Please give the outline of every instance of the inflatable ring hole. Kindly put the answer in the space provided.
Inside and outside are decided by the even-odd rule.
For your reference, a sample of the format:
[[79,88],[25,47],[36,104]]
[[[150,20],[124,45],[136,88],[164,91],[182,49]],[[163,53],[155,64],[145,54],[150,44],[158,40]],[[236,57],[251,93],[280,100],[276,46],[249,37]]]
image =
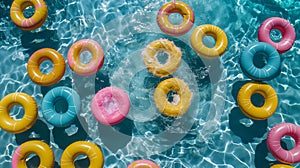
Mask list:
[[10,114],[11,118],[13,118],[15,120],[21,120],[23,118],[24,114],[24,109],[21,105],[17,104],[15,104],[10,110]]
[[287,136],[283,136],[280,141],[281,147],[286,150],[290,150],[294,148],[295,146],[295,141],[293,137],[286,135]]
[[175,105],[177,105],[180,101],[180,97],[176,91],[169,91],[167,94],[167,100],[171,103]]
[[26,159],[26,166],[29,167],[33,167],[34,166],[35,167],[40,165],[40,158],[35,153],[31,153],[26,157],[25,161]]
[[264,96],[258,93],[254,93],[251,97],[251,101],[254,106],[258,107],[262,107],[264,105],[265,101],[265,100]]
[[63,97],[61,96],[57,96],[59,97],[56,97],[53,104],[54,104],[54,108],[57,113],[63,113],[67,112],[68,108],[68,104],[67,100]]
[[158,61],[159,61],[159,63],[163,65],[168,62],[169,58],[169,53],[168,53],[165,51],[159,51],[156,56]]
[[116,99],[112,97],[113,98],[104,100],[104,109],[110,114],[114,112],[119,110],[119,104],[117,99],[116,101]]
[[21,9],[23,12],[24,17],[28,19],[28,18],[32,17],[35,12],[34,4],[32,2],[28,1],[26,1],[26,2],[22,4]]
[[[80,162],[84,162],[84,164],[85,162],[84,167],[89,167],[90,163],[90,161],[88,157],[86,157],[88,156],[84,154],[80,154],[76,157],[75,157],[74,161],[74,165],[78,165],[76,164],[77,162],[79,166],[80,164]],[[89,163],[86,163],[87,162]]]
[[25,8],[23,14],[24,12],[24,17],[27,18],[28,18],[32,17],[35,11],[35,10],[33,6],[29,6]]
[[216,41],[214,37],[209,35],[205,35],[202,40],[204,45],[209,48],[211,48],[215,47],[216,43]]
[[253,57],[253,63],[255,67],[259,68],[263,68],[267,63],[269,59],[269,55],[264,52],[260,51],[256,53],[255,53]]
[[276,43],[281,41],[282,39],[282,34],[280,30],[275,28],[271,30],[270,33],[270,37],[273,42],[277,42]]
[[81,63],[86,64],[90,63],[92,60],[92,56],[91,52],[87,51],[83,51],[82,53],[81,51],[79,58]]
[[180,25],[183,21],[183,17],[180,13],[176,12],[172,13],[171,13],[168,18],[169,22],[172,24],[176,25]]
[[51,71],[52,73],[53,67],[53,63],[49,60],[45,60],[43,61],[42,61],[39,67],[41,72],[46,75],[50,73]]

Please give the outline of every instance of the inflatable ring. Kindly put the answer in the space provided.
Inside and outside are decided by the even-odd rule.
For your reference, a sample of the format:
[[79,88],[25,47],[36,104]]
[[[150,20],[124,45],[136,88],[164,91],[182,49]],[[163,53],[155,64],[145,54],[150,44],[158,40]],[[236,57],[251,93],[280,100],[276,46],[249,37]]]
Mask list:
[[[60,53],[53,49],[48,48],[44,48],[39,50],[32,54],[33,55],[29,58],[27,68],[28,74],[32,81],[42,86],[47,86],[52,85],[56,83],[63,77],[65,70],[65,61],[63,57]],[[48,74],[42,74],[40,70],[40,64],[46,60],[50,60],[53,64],[53,70]]]
[[[74,120],[77,116],[77,114],[80,109],[80,98],[77,92],[70,88],[66,87],[62,86],[64,87],[56,87],[52,89],[47,93],[43,99],[42,104],[42,114],[46,121],[53,125],[57,127],[64,127],[70,125]],[[67,101],[68,105],[68,109],[65,113],[60,113],[56,112],[55,108],[55,104],[58,99],[59,98],[63,98]]]
[[[147,68],[152,74],[156,76],[161,77],[167,76],[175,72],[178,67],[179,67],[181,60],[182,54],[180,48],[176,47],[174,43],[173,42],[166,39],[160,39],[155,41],[154,41],[150,44],[147,47],[142,53],[144,62]],[[164,52],[168,53],[168,59],[166,63],[162,64],[158,61],[157,54],[160,52]]]
[[[269,44],[261,42],[257,42],[259,43],[255,43],[247,48],[246,49],[242,54],[240,58],[240,64],[241,68],[246,75],[250,78],[256,80],[270,80],[277,76],[280,71],[281,67],[281,60],[280,56],[274,47],[273,47]],[[254,56],[257,54],[261,54],[266,56],[267,57],[267,64],[262,67],[256,67],[254,64]]]
[[[68,64],[73,71],[77,74],[83,76],[88,76],[96,73],[102,66],[104,62],[104,55],[103,50],[99,44],[96,41],[88,39],[84,39],[78,41],[72,45],[68,53]],[[80,59],[80,54],[85,51],[87,51],[91,52],[92,56],[92,60],[88,63],[86,64],[81,62]]]
[[144,167],[149,168],[159,168],[159,166],[155,163],[149,160],[137,160],[133,162],[126,168],[146,168]]
[[89,159],[90,163],[89,168],[102,168],[104,164],[104,160],[102,152],[99,148],[98,146],[91,142],[85,141],[77,141],[68,146],[64,151],[62,155],[60,164],[61,168],[73,168],[74,166],[74,161],[76,157],[83,154],[87,156]]
[[[262,23],[258,31],[258,37],[259,41],[268,43],[270,44],[281,54],[289,50],[293,45],[295,41],[296,35],[295,31],[292,25],[286,20],[282,18],[276,17],[273,17],[269,18]],[[273,42],[271,38],[270,37],[270,33],[272,29],[277,29],[281,32],[282,36],[282,38],[280,42]]]
[[270,167],[271,168],[295,168],[293,166],[282,164],[277,164]]
[[[175,117],[183,115],[188,109],[190,105],[192,97],[192,93],[189,88],[187,84],[182,80],[177,78],[169,78],[159,83],[155,90],[154,95],[154,100],[157,107],[160,112],[167,116]],[[175,96],[173,96],[173,101],[169,103],[167,96],[169,92],[174,91],[178,94]]]
[[[47,6],[44,1],[45,0],[14,0],[11,6],[10,11],[10,15],[12,20],[16,26],[24,30],[30,31],[39,28],[45,21],[47,17],[48,11]],[[26,8],[28,7],[31,6],[35,8],[35,12],[34,13],[30,18],[26,18],[23,13]]]
[[[163,5],[160,9],[157,16],[157,21],[158,25],[163,32],[169,35],[174,36],[180,36],[186,33],[193,27],[194,21],[194,13],[193,11],[186,3],[182,2],[168,2]],[[183,17],[183,21],[181,24],[175,25],[170,23],[169,20],[169,15],[173,13],[178,13]]]
[[[291,123],[282,123],[276,125],[269,131],[267,139],[267,146],[270,152],[275,158],[281,162],[289,164],[293,164],[299,162],[300,162],[300,152],[299,154],[300,148],[300,127]],[[281,138],[285,136],[291,136],[295,141],[295,146],[294,148],[290,150],[286,150],[282,148],[280,142],[281,142]]]
[[12,157],[12,168],[27,168],[26,162],[26,158],[31,154],[35,154],[39,157],[40,161],[40,163],[39,168],[41,167],[50,168],[54,166],[54,154],[51,148],[45,143],[41,141],[37,140],[30,140],[32,141],[28,141],[22,144],[17,148]]
[[[191,35],[190,42],[192,46],[192,47],[198,55],[208,59],[212,59],[217,58],[223,54],[226,50],[228,44],[228,40],[226,35],[224,31],[220,28],[214,25],[209,24],[205,24],[205,25],[198,26],[198,27],[194,29]],[[203,40],[204,36],[209,36],[213,37],[216,42],[215,46],[211,48],[208,47],[204,45]]]
[[[36,121],[38,113],[38,111],[37,106],[35,101],[32,97],[25,93],[19,92],[15,92],[17,93],[12,93],[5,96],[0,102],[0,127],[7,132],[15,134],[24,132],[32,127]],[[11,118],[10,113],[10,109],[15,105],[19,105],[23,106],[24,110],[24,116],[19,120],[15,120]]]
[[[243,87],[239,90],[237,100],[238,100],[238,104],[242,112],[248,117],[257,120],[263,120],[269,118],[276,111],[278,103],[278,99],[277,95],[275,91],[270,85],[263,83],[259,83],[249,82],[242,86]],[[264,97],[265,101],[263,106],[261,107],[257,107],[252,104],[251,100],[251,96],[256,93],[260,94]]]
[[125,92],[121,89],[116,87],[106,87],[97,92],[92,101],[91,106],[92,112],[96,119],[101,123],[107,125],[113,125],[118,123],[122,121],[127,115],[129,111],[130,107],[130,102],[129,98]]

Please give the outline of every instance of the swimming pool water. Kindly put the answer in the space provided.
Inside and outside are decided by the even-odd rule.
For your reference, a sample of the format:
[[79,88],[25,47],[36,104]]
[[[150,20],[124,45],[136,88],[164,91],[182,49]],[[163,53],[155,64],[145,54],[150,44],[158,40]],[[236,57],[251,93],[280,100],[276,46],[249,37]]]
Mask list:
[[[77,140],[89,140],[100,146],[105,156],[105,167],[125,168],[128,164],[137,159],[151,159],[163,168],[214,168],[244,168],[248,167],[266,168],[277,162],[268,152],[266,145],[266,137],[269,130],[278,123],[289,122],[299,125],[300,113],[299,91],[300,87],[300,43],[299,39],[300,31],[300,0],[183,0],[192,7],[195,13],[195,24],[193,28],[199,25],[209,23],[221,27],[227,35],[229,43],[227,50],[219,60],[204,60],[195,54],[190,45],[189,38],[191,31],[187,34],[176,38],[168,36],[161,32],[156,23],[156,16],[157,12],[165,0],[113,0],[107,1],[61,0],[45,0],[48,6],[49,13],[46,22],[40,29],[30,32],[22,31],[13,24],[9,16],[9,11],[12,0],[2,0],[0,4],[0,53],[1,59],[0,76],[1,98],[10,93],[18,91],[26,92],[34,97],[40,110],[42,98],[51,88],[62,85],[72,87],[79,93],[82,100],[82,108],[78,118],[70,128],[57,128],[47,124],[40,114],[37,123],[30,130],[18,135],[12,135],[0,129],[0,167],[6,168],[11,167],[11,157],[17,146],[30,139],[40,139],[50,144],[55,153],[56,167],[58,167],[61,155],[66,146]],[[297,36],[295,44],[291,50],[281,55],[283,60],[280,75],[267,83],[275,89],[279,98],[279,105],[274,115],[265,121],[256,121],[246,118],[238,108],[236,99],[239,88],[249,80],[242,72],[238,63],[239,56],[245,47],[257,41],[257,30],[260,25],[267,17],[278,16],[289,20],[296,30]],[[183,60],[178,70],[172,76],[180,78],[186,81],[193,92],[193,98],[191,106],[186,115],[178,119],[171,118],[160,115],[153,102],[153,92],[156,86],[162,79],[155,77],[145,69],[141,55],[142,50],[151,42],[160,38],[166,38],[173,41],[182,50]],[[30,55],[38,49],[48,47],[56,49],[66,57],[70,46],[76,41],[85,38],[95,39],[105,51],[105,62],[103,67],[96,75],[89,77],[76,76],[68,67],[62,80],[56,85],[49,87],[41,87],[33,83],[27,75],[26,64]],[[115,126],[111,127],[98,124],[92,115],[90,107],[90,102],[94,94],[100,89],[108,85],[118,86],[127,92],[131,101],[131,108],[127,119]],[[88,166],[88,161],[84,156],[75,161],[78,167],[84,167]],[[37,165],[39,160],[35,157],[31,157],[28,162],[33,168]],[[19,118],[22,112],[22,108],[14,108],[12,113]],[[275,31],[271,33],[273,39],[281,39],[281,34]],[[289,148],[293,147],[293,142],[286,140],[283,145]],[[42,66],[43,70],[47,71],[52,64],[47,63]],[[212,42],[207,38],[207,43]]]

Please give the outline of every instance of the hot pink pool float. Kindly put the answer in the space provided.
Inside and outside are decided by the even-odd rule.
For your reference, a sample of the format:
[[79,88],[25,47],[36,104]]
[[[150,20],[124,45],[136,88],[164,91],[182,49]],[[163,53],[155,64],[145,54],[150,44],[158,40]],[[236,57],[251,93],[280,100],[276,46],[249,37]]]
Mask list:
[[[271,154],[278,160],[284,163],[291,164],[295,163],[300,162],[300,127],[294,124],[290,123],[282,123],[274,126],[271,130],[268,135],[267,142],[267,146]],[[292,150],[287,150],[283,149],[280,143],[282,137],[284,137],[285,136],[291,136],[295,141],[295,146]]]
[[[266,19],[261,25],[258,31],[258,38],[260,42],[265,42],[270,44],[281,54],[289,50],[293,45],[295,41],[296,35],[295,31],[292,25],[286,20],[282,18],[276,17],[273,17]],[[280,42],[274,42],[270,37],[270,33],[272,29],[277,29],[281,32],[282,36],[282,38]]]
[[130,102],[129,98],[126,93],[122,89],[115,87],[106,87],[97,92],[93,99],[91,104],[92,112],[95,118],[101,123],[107,125],[112,125],[120,123],[127,115],[129,111],[130,106]]

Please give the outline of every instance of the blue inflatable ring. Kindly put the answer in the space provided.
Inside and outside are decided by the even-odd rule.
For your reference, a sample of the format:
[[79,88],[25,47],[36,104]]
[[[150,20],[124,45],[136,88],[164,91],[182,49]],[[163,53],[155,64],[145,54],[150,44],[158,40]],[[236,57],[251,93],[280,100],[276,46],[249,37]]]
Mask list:
[[[279,54],[275,48],[269,44],[262,42],[258,42],[248,47],[242,54],[240,58],[240,64],[241,68],[246,75],[250,78],[254,80],[260,80],[258,81],[265,80],[270,80],[277,76],[280,71],[281,65],[281,59]],[[261,68],[255,66],[254,63],[254,55],[260,52],[266,54],[268,57],[266,65]]]
[[[66,87],[57,87],[52,89],[47,93],[43,99],[42,104],[42,114],[46,121],[53,125],[57,127],[64,127],[70,125],[74,120],[77,116],[77,112],[79,112],[80,108],[80,98],[77,92],[70,88]],[[54,103],[55,103],[57,97],[61,97],[63,98],[67,101],[68,105],[68,110],[64,113],[58,113],[55,109]]]

